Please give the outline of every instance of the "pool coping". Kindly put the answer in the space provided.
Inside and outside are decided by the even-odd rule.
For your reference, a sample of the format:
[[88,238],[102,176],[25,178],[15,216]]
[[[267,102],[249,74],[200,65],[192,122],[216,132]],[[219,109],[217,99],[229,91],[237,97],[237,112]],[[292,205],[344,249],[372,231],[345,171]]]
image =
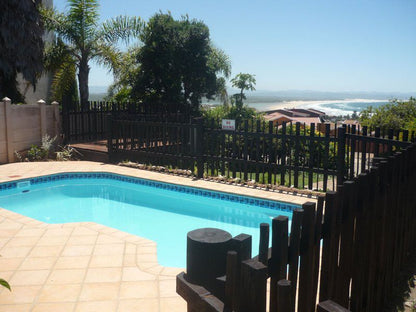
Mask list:
[[[258,197],[244,195],[221,191],[214,191],[209,189],[196,187],[186,186],[154,180],[130,176],[107,172],[94,172],[88,171],[86,172],[64,172],[30,178],[26,178],[7,182],[0,182],[0,192],[16,189],[27,189],[32,185],[37,185],[45,183],[79,179],[105,179],[152,187],[159,189],[164,189],[180,193],[188,194],[222,200],[232,202],[237,202],[243,204],[248,204],[268,209],[290,212],[297,208],[300,208],[300,205],[291,203]],[[24,184],[27,180],[30,184]],[[23,184],[25,186],[18,185]]]

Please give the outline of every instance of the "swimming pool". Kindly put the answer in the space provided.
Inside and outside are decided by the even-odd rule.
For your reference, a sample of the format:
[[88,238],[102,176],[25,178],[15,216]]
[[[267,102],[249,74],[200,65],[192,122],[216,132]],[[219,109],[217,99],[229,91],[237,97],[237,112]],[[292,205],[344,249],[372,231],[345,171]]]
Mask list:
[[162,266],[186,267],[186,233],[197,228],[214,227],[226,230],[234,236],[243,233],[253,236],[253,255],[258,253],[259,224],[263,222],[271,223],[271,219],[279,215],[285,215],[291,218],[292,210],[300,206],[286,203],[206,190],[108,173],[64,173],[4,183],[0,183],[0,207],[4,208],[47,223],[88,222],[95,222],[156,241],[157,245],[158,261]]

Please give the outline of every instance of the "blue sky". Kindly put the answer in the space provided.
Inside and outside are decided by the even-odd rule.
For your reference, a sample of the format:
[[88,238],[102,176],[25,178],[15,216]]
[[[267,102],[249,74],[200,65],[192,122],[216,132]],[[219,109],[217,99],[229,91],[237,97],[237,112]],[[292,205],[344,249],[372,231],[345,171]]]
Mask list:
[[[349,91],[380,91],[411,92],[416,91],[416,0],[375,0],[371,1],[359,0],[300,0],[286,1],[182,0],[169,1],[165,0],[139,1],[135,0],[100,0],[100,11],[102,20],[120,15],[135,15],[147,20],[158,11],[166,12],[170,11],[176,17],[187,14],[192,18],[204,21],[210,29],[212,42],[229,55],[232,62],[232,75],[244,72],[256,75],[257,90],[277,91],[282,90]],[[90,86],[104,86],[112,83],[112,77],[108,70],[92,64],[90,79]],[[66,7],[66,0],[54,0],[55,7],[62,12]]]

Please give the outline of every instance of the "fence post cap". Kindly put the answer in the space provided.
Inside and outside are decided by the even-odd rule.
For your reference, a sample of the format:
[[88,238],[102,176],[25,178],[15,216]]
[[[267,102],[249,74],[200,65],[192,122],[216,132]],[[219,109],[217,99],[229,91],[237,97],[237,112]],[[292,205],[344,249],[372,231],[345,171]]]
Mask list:
[[55,101],[54,101],[50,104],[53,105],[59,105],[59,102]]
[[41,99],[37,101],[37,104],[43,105],[41,104],[46,104],[46,102],[42,99]]
[[1,100],[4,102],[11,102],[11,99],[7,97],[5,97]]

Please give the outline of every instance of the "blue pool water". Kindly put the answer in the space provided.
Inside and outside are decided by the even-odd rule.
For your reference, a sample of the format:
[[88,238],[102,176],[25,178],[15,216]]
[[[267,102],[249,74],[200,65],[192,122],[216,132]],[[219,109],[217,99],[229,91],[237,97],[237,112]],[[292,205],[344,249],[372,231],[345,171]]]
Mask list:
[[259,224],[266,221],[271,225],[271,220],[279,215],[291,216],[291,211],[299,206],[284,203],[216,192],[105,173],[76,173],[56,175],[0,184],[0,206],[7,209],[38,220],[49,223],[81,222],[90,221],[106,225],[133,234],[150,239],[157,242],[158,261],[162,266],[186,267],[186,232],[199,228],[212,227],[224,229],[234,236],[243,233],[253,236],[253,255],[258,254]]

